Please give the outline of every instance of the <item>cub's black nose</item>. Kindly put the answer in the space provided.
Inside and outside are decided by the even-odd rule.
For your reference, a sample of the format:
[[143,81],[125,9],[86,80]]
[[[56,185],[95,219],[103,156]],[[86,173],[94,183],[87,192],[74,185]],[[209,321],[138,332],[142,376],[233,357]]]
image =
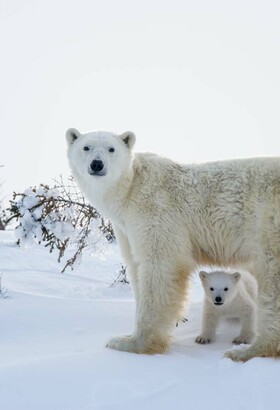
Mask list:
[[103,170],[104,166],[103,162],[100,160],[93,160],[90,165],[91,170],[95,173],[97,173]]
[[222,302],[222,298],[219,296],[218,295],[215,299],[215,302],[220,303]]

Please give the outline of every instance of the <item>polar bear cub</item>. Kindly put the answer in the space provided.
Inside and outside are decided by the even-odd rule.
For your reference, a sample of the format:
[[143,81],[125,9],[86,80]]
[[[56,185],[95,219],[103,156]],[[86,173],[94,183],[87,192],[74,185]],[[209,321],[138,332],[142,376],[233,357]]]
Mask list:
[[256,335],[257,311],[256,301],[258,290],[257,283],[254,277],[250,274],[246,272],[241,272],[229,273],[222,271],[216,271],[209,273],[202,271],[199,274],[204,290],[205,294],[202,319],[202,330],[200,335],[196,338],[196,342],[201,344],[210,343],[215,340],[216,329],[219,321],[222,317],[229,318],[238,318],[241,323],[241,330],[239,335],[233,341],[234,344],[251,344]]

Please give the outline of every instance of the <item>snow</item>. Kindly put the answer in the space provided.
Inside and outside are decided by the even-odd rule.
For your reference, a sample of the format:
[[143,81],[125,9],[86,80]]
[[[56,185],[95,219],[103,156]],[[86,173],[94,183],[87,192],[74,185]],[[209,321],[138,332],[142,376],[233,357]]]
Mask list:
[[244,364],[232,362],[223,358],[223,353],[232,347],[231,341],[238,331],[238,324],[224,324],[218,329],[217,342],[203,347],[193,341],[199,333],[203,293],[198,279],[195,275],[192,280],[191,301],[186,313],[189,322],[179,324],[178,328],[174,328],[174,338],[170,349],[166,354],[150,356],[115,351],[105,348],[106,342],[111,337],[132,332],[134,320],[134,302],[129,286],[122,284],[112,287],[120,262],[117,245],[110,245],[111,251],[104,261],[93,255],[84,255],[80,265],[73,271],[60,272],[62,265],[57,263],[57,255],[38,245],[25,249],[16,246],[14,231],[0,232],[0,253],[2,284],[8,291],[5,298],[0,298],[1,344],[0,377],[0,407],[6,410],[51,410],[136,409],[182,409],[249,410],[280,409],[276,399],[279,389],[280,361],[273,359],[254,359]]

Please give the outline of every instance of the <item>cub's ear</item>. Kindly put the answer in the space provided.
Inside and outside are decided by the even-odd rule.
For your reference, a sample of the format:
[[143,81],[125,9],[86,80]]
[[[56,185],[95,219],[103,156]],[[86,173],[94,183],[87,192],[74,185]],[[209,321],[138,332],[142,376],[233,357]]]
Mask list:
[[242,275],[238,272],[235,272],[233,275],[234,280],[237,282],[240,280],[241,276]]
[[76,140],[81,136],[80,132],[76,129],[75,128],[71,128],[67,130],[66,135],[66,139],[69,146],[73,144],[75,140]]
[[127,131],[120,135],[119,136],[124,143],[126,144],[129,149],[132,149],[135,143],[136,139],[135,135],[134,133],[130,131]]
[[201,281],[202,281],[206,280],[207,274],[206,272],[202,271],[200,271],[199,274]]

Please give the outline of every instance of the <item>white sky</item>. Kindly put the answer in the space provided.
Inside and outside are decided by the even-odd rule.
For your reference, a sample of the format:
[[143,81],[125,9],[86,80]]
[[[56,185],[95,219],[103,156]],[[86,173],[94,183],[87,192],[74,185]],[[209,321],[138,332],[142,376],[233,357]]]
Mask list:
[[0,169],[0,179],[5,180],[3,192],[7,194],[69,173],[66,156],[65,130],[70,127],[76,127],[82,132],[99,129],[121,132],[132,129],[137,137],[136,150],[157,152],[183,162],[192,162],[262,155],[280,155],[280,1],[214,0],[140,0],[77,0],[0,0],[0,107],[1,139],[0,163],[6,166]]

